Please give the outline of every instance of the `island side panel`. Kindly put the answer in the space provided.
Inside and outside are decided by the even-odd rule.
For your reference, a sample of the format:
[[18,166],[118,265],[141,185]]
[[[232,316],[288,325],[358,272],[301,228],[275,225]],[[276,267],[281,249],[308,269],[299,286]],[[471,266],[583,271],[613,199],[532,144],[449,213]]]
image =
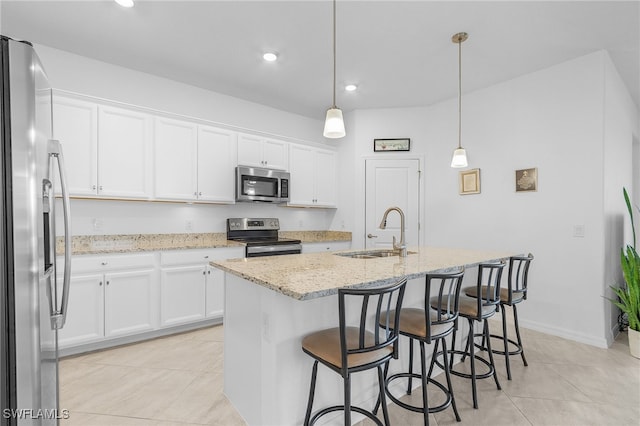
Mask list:
[[224,393],[240,414],[249,425],[260,423],[262,408],[262,396],[260,391],[261,371],[261,364],[255,361],[261,351],[262,341],[260,319],[260,294],[255,291],[256,286],[231,274],[225,273],[225,280],[224,349]]
[[[303,422],[308,396],[313,359],[301,350],[301,340],[306,335],[325,328],[338,327],[338,311],[337,294],[305,301],[300,301],[255,284],[231,274],[227,274],[225,294],[225,393],[249,425],[299,425]],[[343,382],[339,375],[320,364],[313,412],[324,407],[343,404]],[[373,407],[377,398],[377,378],[375,370],[358,373],[352,376],[352,403],[369,409]],[[423,280],[411,280],[405,299],[406,304],[415,306],[421,304]],[[391,371],[407,370],[407,356],[403,356],[391,363]],[[342,412],[324,417],[319,424],[342,424]],[[406,355],[409,346],[404,338],[400,350]],[[353,413],[354,424],[362,419],[359,414]],[[400,395],[405,392],[398,387],[394,392]]]

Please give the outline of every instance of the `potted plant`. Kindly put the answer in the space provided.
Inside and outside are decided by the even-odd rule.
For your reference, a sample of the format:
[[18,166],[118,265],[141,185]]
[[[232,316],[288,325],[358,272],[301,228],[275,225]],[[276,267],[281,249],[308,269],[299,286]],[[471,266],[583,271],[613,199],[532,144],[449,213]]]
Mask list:
[[[627,315],[629,325],[628,330],[630,352],[633,357],[640,358],[640,257],[635,249],[636,237],[633,216],[633,209],[629,197],[625,188],[623,188],[623,193],[628,210],[632,226],[633,236],[633,245],[627,245],[625,249],[621,247],[621,266],[625,283],[624,287],[611,287],[619,299],[608,299],[613,303]],[[640,209],[636,207],[640,213]]]

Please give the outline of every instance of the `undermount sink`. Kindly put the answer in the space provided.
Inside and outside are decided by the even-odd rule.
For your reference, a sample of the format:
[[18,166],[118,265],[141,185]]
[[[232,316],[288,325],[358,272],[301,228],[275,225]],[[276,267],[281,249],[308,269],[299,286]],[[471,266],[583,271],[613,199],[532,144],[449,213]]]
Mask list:
[[[350,252],[340,253],[334,253],[339,256],[352,258],[363,259],[370,259],[386,257],[399,256],[400,252],[397,250],[369,250],[365,251]],[[416,253],[408,250],[407,254],[414,254]]]

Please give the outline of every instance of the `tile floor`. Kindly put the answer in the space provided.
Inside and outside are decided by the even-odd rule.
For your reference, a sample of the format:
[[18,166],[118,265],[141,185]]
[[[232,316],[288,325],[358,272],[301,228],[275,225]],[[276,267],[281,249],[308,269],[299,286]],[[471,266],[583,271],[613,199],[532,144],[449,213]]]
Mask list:
[[[60,407],[70,411],[70,417],[62,426],[136,425],[244,425],[243,420],[222,393],[223,327],[218,326],[117,348],[63,359],[60,365],[61,396]],[[512,363],[513,380],[508,382],[502,357],[497,357],[499,377],[503,389],[498,391],[492,379],[478,381],[479,409],[472,409],[470,382],[454,376],[453,384],[462,423],[456,422],[451,409],[430,416],[430,425],[596,425],[601,426],[640,425],[640,361],[628,355],[627,335],[623,332],[611,348],[602,349],[523,329],[523,337],[529,366],[525,368],[517,357]],[[405,426],[422,424],[421,415],[390,405],[391,424]],[[436,404],[439,395],[431,391],[430,398]],[[410,398],[421,400],[420,392],[416,390]],[[372,421],[364,420],[359,426],[373,425]],[[498,329],[499,324],[492,323],[492,329]]]

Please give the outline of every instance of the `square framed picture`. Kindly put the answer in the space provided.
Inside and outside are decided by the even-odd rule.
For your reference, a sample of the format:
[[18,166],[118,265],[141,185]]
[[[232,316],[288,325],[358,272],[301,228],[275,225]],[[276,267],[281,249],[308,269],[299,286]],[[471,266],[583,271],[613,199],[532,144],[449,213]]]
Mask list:
[[374,152],[400,151],[410,151],[410,138],[400,138],[398,139],[374,139]]
[[459,191],[460,195],[476,194],[480,193],[480,168],[462,171],[459,172]]
[[528,169],[515,170],[515,182],[516,192],[537,192],[537,187],[538,175],[537,168],[528,168]]

